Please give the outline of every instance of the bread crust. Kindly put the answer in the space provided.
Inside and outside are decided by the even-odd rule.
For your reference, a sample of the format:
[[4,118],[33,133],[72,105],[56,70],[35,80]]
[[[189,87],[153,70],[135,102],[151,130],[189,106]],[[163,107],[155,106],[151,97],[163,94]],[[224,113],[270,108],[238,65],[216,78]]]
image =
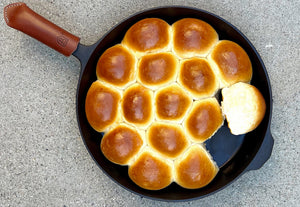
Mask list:
[[97,79],[103,82],[109,83],[116,87],[121,88],[125,88],[129,84],[135,81],[135,73],[136,64],[137,60],[133,53],[131,52],[120,44],[114,46],[107,49],[100,57],[97,63],[96,70]]
[[129,87],[124,91],[122,100],[121,101],[121,107],[122,117],[124,117],[124,121],[128,123],[136,125],[138,127],[142,128],[146,128],[150,125],[153,120],[154,115],[153,111],[153,92],[149,89],[137,83],[135,83]]
[[181,123],[191,106],[193,101],[192,102],[192,97],[181,88],[178,84],[174,83],[174,84],[168,86],[160,89],[155,92],[155,115],[157,120],[164,121],[169,121],[173,122]]
[[215,98],[209,98],[193,102],[193,105],[191,110],[184,122],[183,125],[188,135],[192,141],[198,143],[202,143],[213,136],[216,132],[223,124],[224,118],[220,106],[218,102]]
[[151,148],[155,150],[163,156],[164,156],[168,159],[174,159],[180,155],[188,146],[189,142],[183,130],[181,125],[174,124],[161,122],[154,122],[148,129],[146,133],[146,136],[147,142]]
[[139,21],[129,28],[124,37],[121,44],[128,48],[135,53],[136,56],[139,57],[147,53],[154,52],[165,52],[171,50],[171,27],[168,23],[161,19],[157,18],[147,18]]
[[121,96],[120,92],[99,81],[95,81],[90,87],[87,94],[85,104],[85,111],[87,119],[92,128],[97,131],[100,132],[106,131],[109,126],[120,119],[120,116],[118,112]]
[[210,97],[214,96],[219,88],[219,83],[217,78],[215,74],[208,61],[204,58],[192,58],[181,61],[178,79],[179,84],[189,92],[194,99],[201,99]]
[[157,154],[153,153],[149,148],[142,153],[140,155],[136,160],[136,161],[129,166],[128,174],[132,181],[142,188],[150,190],[159,190],[164,188],[171,184],[173,180],[173,172],[172,163],[164,159]]
[[250,59],[248,55],[241,46],[234,42],[227,40],[220,40],[213,49],[211,53],[209,54],[208,59],[218,78],[220,83],[221,88],[227,87],[235,83],[239,82],[243,82],[250,83],[252,76],[252,67]]
[[218,172],[218,168],[216,164],[211,157],[203,147],[199,145],[192,145],[188,150],[188,151],[183,154],[183,156],[176,160],[174,164],[174,169],[175,181],[181,186],[185,188],[192,189],[202,188],[210,183],[214,179]]
[[189,58],[197,56],[198,57],[206,57],[212,48],[217,42],[219,38],[217,33],[212,26],[205,22],[201,20],[193,18],[185,18],[176,22],[172,25],[173,35],[173,52],[179,57],[183,59],[185,58]]
[[129,164],[129,163],[144,145],[144,140],[142,137],[142,133],[138,132],[135,128],[123,123],[119,125],[117,125],[106,133],[104,135],[101,141],[101,150],[105,157],[112,162],[116,164],[125,165]]
[[162,53],[153,53],[145,55],[141,57],[138,63],[137,70],[137,81],[141,83],[143,85],[153,90],[155,90],[171,83],[175,81],[179,65],[179,62],[175,55],[169,52],[164,52]]

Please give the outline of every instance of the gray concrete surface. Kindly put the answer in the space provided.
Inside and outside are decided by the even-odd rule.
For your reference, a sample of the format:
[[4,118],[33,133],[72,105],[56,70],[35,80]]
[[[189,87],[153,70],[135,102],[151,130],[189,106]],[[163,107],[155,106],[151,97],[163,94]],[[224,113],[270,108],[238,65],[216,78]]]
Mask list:
[[[91,158],[81,140],[76,120],[75,105],[76,90],[80,67],[80,63],[73,57],[68,58],[50,49],[29,37],[6,26],[3,19],[3,7],[14,0],[1,0],[0,37],[0,187],[0,206],[131,206],[172,206],[176,204],[150,200],[131,193],[118,186],[102,173]],[[259,52],[266,65],[271,81],[274,103],[273,116],[271,128],[275,141],[273,153],[269,161],[259,170],[246,173],[231,185],[216,194],[200,200],[178,203],[179,206],[299,206],[300,184],[299,174],[300,128],[300,89],[300,2],[296,0],[239,1],[227,0],[200,1],[196,0],[163,1],[153,0],[145,1],[129,0],[98,0],[60,0],[24,0],[31,8],[67,30],[79,36],[83,44],[92,44],[114,25],[126,17],[138,11],[148,8],[165,5],[187,5],[210,11],[226,19],[239,28],[252,42]]]

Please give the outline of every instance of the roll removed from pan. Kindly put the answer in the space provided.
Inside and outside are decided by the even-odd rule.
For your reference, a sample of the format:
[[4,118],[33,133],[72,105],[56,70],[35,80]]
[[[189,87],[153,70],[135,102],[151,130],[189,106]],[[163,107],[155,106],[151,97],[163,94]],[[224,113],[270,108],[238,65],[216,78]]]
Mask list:
[[244,134],[253,130],[259,125],[263,118],[265,114],[266,106],[265,100],[260,92],[255,86],[245,83],[240,82],[222,90],[223,101],[221,102],[223,112],[227,120],[231,133],[237,135]]

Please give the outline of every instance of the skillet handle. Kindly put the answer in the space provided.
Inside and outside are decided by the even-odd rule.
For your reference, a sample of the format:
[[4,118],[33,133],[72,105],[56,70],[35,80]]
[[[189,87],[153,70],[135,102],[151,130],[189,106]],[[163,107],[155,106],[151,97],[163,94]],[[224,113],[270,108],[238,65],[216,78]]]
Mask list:
[[261,146],[259,150],[254,158],[245,171],[256,170],[262,167],[266,161],[270,158],[272,151],[274,143],[274,140],[270,131],[270,127],[269,127],[266,133],[265,137]]
[[4,8],[4,18],[8,26],[9,26],[23,32],[28,35],[34,38],[52,48],[66,56],[70,56],[77,48],[80,38],[70,33],[59,27],[53,23],[47,20],[29,8],[26,4],[22,2],[17,2],[19,3],[14,3],[9,5]]

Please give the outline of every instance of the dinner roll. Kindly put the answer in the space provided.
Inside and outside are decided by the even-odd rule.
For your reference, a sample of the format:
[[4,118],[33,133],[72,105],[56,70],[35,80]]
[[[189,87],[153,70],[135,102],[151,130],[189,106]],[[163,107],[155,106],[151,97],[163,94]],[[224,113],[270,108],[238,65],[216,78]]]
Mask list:
[[124,165],[128,164],[131,159],[137,154],[143,145],[143,140],[140,134],[137,130],[130,126],[125,124],[120,124],[122,125],[117,125],[112,129],[111,129],[106,133],[104,135],[101,141],[101,150],[105,157],[112,162],[117,164]]
[[262,95],[258,89],[254,86],[249,84],[240,82],[222,90],[222,94],[223,100],[221,104],[223,112],[227,120],[231,133],[237,135],[244,134],[253,130],[259,125],[264,117],[266,109],[265,101]]
[[175,177],[175,181],[181,186],[185,188],[192,189],[200,188],[205,186],[211,182],[215,177],[217,175],[218,169],[217,165],[215,163],[211,158],[209,154],[202,146],[198,145],[192,145],[184,155],[176,160],[174,164]]
[[118,109],[121,98],[121,94],[116,90],[107,86],[99,81],[95,81],[90,87],[87,93],[85,104],[85,110],[87,119],[92,128],[99,132],[105,131],[110,125],[117,121],[119,116]]
[[247,54],[242,47],[240,47],[237,43],[230,41],[226,40],[222,40],[217,43],[208,57],[208,59],[213,67],[218,78],[220,82],[220,88],[227,87],[238,82],[245,82],[249,83],[252,77],[252,67],[251,62]]
[[153,54],[149,54],[142,57],[141,58],[138,65],[138,73],[137,80],[143,84],[144,85],[152,89],[155,89],[162,86],[167,84],[173,81],[175,81],[176,77],[177,70],[179,62],[175,56],[171,53],[157,53]]
[[199,101],[195,101],[193,104],[191,112],[189,114],[186,119],[184,123],[184,127],[185,127],[188,134],[193,141],[201,143],[205,141],[214,135],[217,130],[222,126],[224,118],[219,104],[216,98],[207,98],[209,99],[204,99]]
[[171,26],[166,22],[161,19],[157,18],[147,18],[139,21],[129,28],[124,37],[122,44],[131,49],[138,57],[144,54],[149,52],[153,52],[170,51],[171,43]]
[[216,77],[210,65],[206,59],[202,58],[190,58],[192,59],[188,59],[181,62],[179,74],[178,81],[186,90],[192,94],[193,98],[197,99],[206,98],[213,96],[217,92],[219,85],[218,79]]
[[98,80],[100,80],[111,84],[115,86],[121,87],[133,81],[135,77],[135,68],[136,60],[134,55],[127,49],[119,44],[106,50],[101,56],[98,61],[96,69],[96,73]]
[[158,120],[176,121],[179,122],[183,119],[186,113],[190,107],[192,103],[192,98],[178,85],[174,83],[174,84],[171,85],[158,90],[155,94],[155,104],[156,116]]
[[159,190],[164,188],[168,186],[172,181],[173,177],[172,166],[171,162],[155,154],[148,149],[143,152],[137,159],[134,163],[129,166],[128,174],[132,181],[142,188],[150,190]]
[[154,149],[162,155],[170,159],[176,158],[179,155],[188,147],[188,141],[181,126],[180,125],[160,122],[154,122],[148,129],[146,135],[149,146],[153,149]]
[[218,35],[212,26],[205,22],[201,20],[192,18],[185,18],[175,22],[172,26],[173,32],[173,49],[176,55],[177,55],[181,58],[189,58],[197,56],[200,57],[205,57],[216,43],[217,43],[218,39]]
[[139,127],[147,127],[151,122],[153,118],[153,106],[152,102],[153,98],[153,92],[139,84],[136,83],[129,87],[124,91],[123,97],[121,105],[123,116],[127,122],[134,124]]

